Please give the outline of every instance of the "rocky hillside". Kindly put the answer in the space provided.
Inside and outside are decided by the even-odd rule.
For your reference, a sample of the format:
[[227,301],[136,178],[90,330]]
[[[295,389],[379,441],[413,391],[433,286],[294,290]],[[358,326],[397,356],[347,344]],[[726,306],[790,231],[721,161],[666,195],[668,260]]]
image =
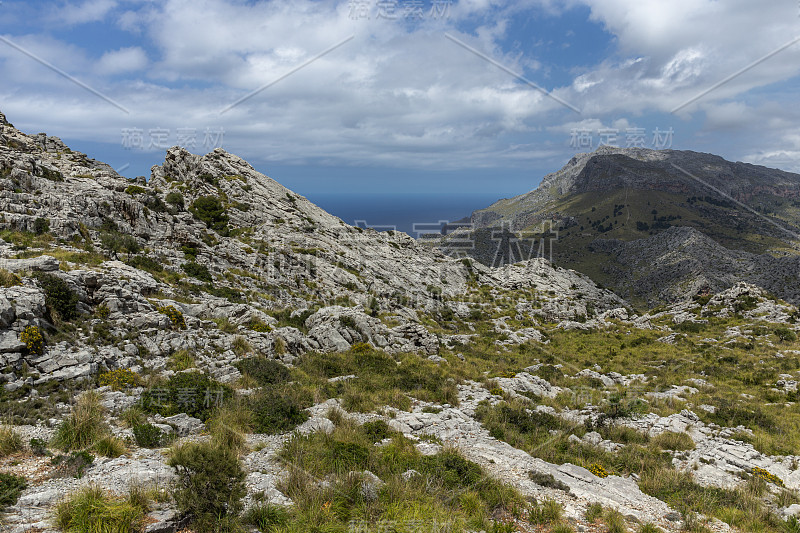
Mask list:
[[[715,291],[727,288],[737,279],[766,287],[796,304],[798,237],[800,230],[800,175],[742,163],[732,163],[714,155],[685,151],[611,148],[602,146],[596,152],[576,155],[562,170],[544,177],[539,187],[529,193],[503,200],[472,214],[476,247],[466,252],[486,264],[514,262],[528,256],[524,251],[497,253],[504,241],[499,227],[525,241],[558,234],[552,256],[558,264],[584,272],[629,300],[644,307],[688,295],[687,288],[696,284]],[[454,253],[459,247],[448,242],[443,248]],[[720,268],[722,256],[736,260]],[[671,228],[685,228],[692,231],[678,231]]]
[[[796,408],[800,361],[797,308],[755,285],[739,283],[718,292],[711,281],[698,278],[694,298],[642,314],[585,275],[536,258],[492,268],[466,258],[452,258],[401,233],[382,233],[351,227],[221,149],[201,157],[173,147],[148,179],[128,180],[53,137],[20,133],[0,115],[0,510],[3,529],[14,532],[187,532],[414,531],[795,531],[800,503],[800,412]],[[625,262],[632,242],[606,240],[594,244]],[[673,272],[652,265],[669,257],[654,258],[637,268],[653,283]],[[675,261],[675,280],[699,267]],[[738,271],[720,266],[716,274],[732,284]],[[716,244],[705,236],[694,255],[699,258]]]

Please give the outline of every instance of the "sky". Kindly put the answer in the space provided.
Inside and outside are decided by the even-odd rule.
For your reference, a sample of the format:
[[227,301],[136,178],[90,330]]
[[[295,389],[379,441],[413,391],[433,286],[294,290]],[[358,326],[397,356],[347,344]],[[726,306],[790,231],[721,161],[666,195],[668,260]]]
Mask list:
[[533,190],[544,175],[560,168],[576,153],[591,151],[601,144],[696,150],[718,154],[726,158],[800,172],[800,16],[799,0],[538,0],[254,1],[232,0],[90,0],[78,1],[2,0],[0,8],[0,109],[19,130],[59,136],[71,147],[112,165],[127,177],[150,174],[150,166],[163,163],[165,148],[179,144],[200,155],[219,146],[246,159],[258,170],[304,195],[346,193],[420,193],[485,195],[496,200]]

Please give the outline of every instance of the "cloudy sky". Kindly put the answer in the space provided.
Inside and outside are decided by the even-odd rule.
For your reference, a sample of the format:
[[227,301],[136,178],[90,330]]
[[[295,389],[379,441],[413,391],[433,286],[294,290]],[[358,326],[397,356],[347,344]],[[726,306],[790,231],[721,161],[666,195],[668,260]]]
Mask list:
[[0,5],[0,109],[16,127],[30,133],[45,131],[121,170],[125,176],[149,175],[149,166],[162,163],[164,148],[178,143],[199,154],[220,146],[247,159],[259,170],[307,196],[315,192],[469,192],[508,197],[534,188],[545,173],[559,169],[574,153],[594,150],[600,143],[706,151],[732,159],[800,171],[800,41],[800,5],[797,0],[540,0],[254,1],[232,0],[87,0],[83,1],[3,0]]

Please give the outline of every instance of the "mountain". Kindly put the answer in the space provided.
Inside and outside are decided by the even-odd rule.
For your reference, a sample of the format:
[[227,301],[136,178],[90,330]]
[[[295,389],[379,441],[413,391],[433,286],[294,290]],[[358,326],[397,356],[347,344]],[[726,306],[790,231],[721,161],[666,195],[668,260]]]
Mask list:
[[[592,253],[606,258],[610,274],[647,292],[678,287],[659,296],[681,301],[638,315],[624,299],[582,274],[538,257],[519,260],[520,240],[508,229],[479,228],[502,243],[504,264],[491,267],[465,257],[454,257],[404,234],[353,228],[222,149],[201,156],[173,146],[147,179],[130,180],[47,134],[27,135],[0,116],[0,527],[9,532],[125,531],[129,533],[343,531],[508,531],[752,531],[791,531],[800,483],[800,411],[796,408],[800,375],[800,310],[776,297],[774,260],[789,277],[795,257],[728,248],[694,227],[671,227],[626,240],[613,222],[603,239],[591,238]],[[572,197],[580,170],[559,182],[564,192],[541,205]],[[471,241],[461,228],[447,237],[449,245],[467,248]],[[782,241],[765,227],[752,231],[777,247]],[[770,194],[790,194],[791,176]],[[760,285],[737,282],[744,271]],[[729,209],[704,199],[702,209]]]
[[[686,151],[601,147],[596,152],[576,155],[560,170],[544,177],[535,191],[500,201],[471,215],[476,245],[467,252],[486,264],[502,264],[526,257],[524,251],[498,254],[498,246],[503,249],[510,235],[525,242],[558,233],[551,250],[554,262],[582,272],[638,305],[651,306],[688,295],[687,286],[717,291],[729,287],[737,279],[767,287],[783,298],[798,303],[798,245],[800,229],[800,175],[743,163],[731,163],[715,155]],[[459,247],[445,244],[451,251]]]

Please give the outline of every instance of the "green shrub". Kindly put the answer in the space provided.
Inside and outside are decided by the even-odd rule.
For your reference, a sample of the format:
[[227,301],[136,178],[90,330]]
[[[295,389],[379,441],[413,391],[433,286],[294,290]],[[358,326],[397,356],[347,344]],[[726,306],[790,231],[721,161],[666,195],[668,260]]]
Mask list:
[[184,198],[180,192],[176,191],[171,191],[166,195],[165,199],[166,203],[167,203],[181,209],[184,207]]
[[189,210],[194,216],[205,223],[207,227],[223,234],[227,229],[227,225],[229,218],[219,198],[215,196],[201,196],[193,202]]
[[541,472],[531,470],[528,474],[530,480],[540,486],[553,488],[567,492],[570,492],[569,486],[562,482],[555,479],[553,475]]
[[774,334],[783,342],[792,342],[796,340],[797,336],[795,332],[787,327],[779,327],[774,330]]
[[39,217],[34,222],[34,233],[37,235],[41,235],[49,232],[50,228],[50,223],[48,219]]
[[55,507],[55,522],[60,529],[67,533],[137,533],[143,526],[146,509],[141,508],[122,498],[114,498],[106,494],[99,487],[89,486],[69,496]]
[[483,474],[480,466],[464,458],[461,454],[454,450],[444,450],[438,454],[430,456],[423,457],[420,464],[421,469],[420,472],[442,483],[448,490],[457,487],[474,485],[482,478]]
[[5,507],[13,505],[16,503],[21,493],[27,486],[27,482],[24,477],[6,473],[0,471],[0,511],[2,511]]
[[146,192],[146,189],[140,186],[136,185],[129,185],[125,190],[126,193],[131,195],[140,194]]
[[141,246],[136,238],[131,235],[121,233],[117,231],[103,232],[100,235],[101,246],[114,256],[122,252],[127,253],[129,261],[131,255],[141,251]]
[[105,409],[101,403],[100,395],[93,391],[88,391],[79,396],[69,415],[57,428],[51,443],[54,447],[65,451],[86,449],[108,434],[109,429],[105,421]]
[[160,273],[164,271],[163,263],[148,256],[138,255],[128,259],[127,264],[135,268],[146,271],[150,273]]
[[597,503],[591,503],[587,508],[585,515],[585,519],[590,522],[594,522],[601,518],[604,514],[604,510],[601,504]]
[[86,451],[76,451],[67,456],[63,455],[54,456],[50,461],[53,466],[60,466],[58,470],[62,476],[71,476],[77,478],[81,478],[86,468],[94,462],[94,456],[90,453]]
[[48,444],[46,440],[38,438],[31,438],[29,441],[29,445],[31,450],[34,455],[41,456],[47,456],[49,453],[47,449]]
[[22,438],[19,433],[9,426],[0,426],[0,457],[3,457],[22,451],[24,447]]
[[45,301],[49,312],[53,315],[62,320],[67,321],[75,317],[77,314],[76,306],[78,302],[78,297],[70,288],[66,281],[52,274],[37,272],[34,276],[45,294]]
[[193,517],[196,527],[200,531],[211,531],[216,520],[229,516],[235,517],[242,508],[241,499],[246,493],[245,475],[235,451],[215,446],[208,442],[189,442],[173,448],[170,452],[168,464],[175,469],[177,476],[175,491],[175,500],[179,509]]
[[284,365],[276,361],[268,359],[264,357],[253,357],[244,359],[235,362],[234,365],[241,373],[252,378],[261,386],[269,386],[287,382],[290,377],[290,372]]
[[390,437],[392,432],[387,423],[383,420],[377,420],[364,423],[362,428],[369,440],[374,443],[381,441]]
[[182,270],[188,275],[202,281],[210,283],[213,282],[213,278],[208,268],[204,265],[199,264],[195,262],[189,262],[181,265]]
[[164,438],[163,433],[160,428],[148,423],[135,424],[132,429],[135,441],[138,446],[148,448],[156,448],[161,446]]
[[153,413],[158,413],[164,416],[171,416],[182,412],[205,421],[209,418],[214,409],[233,396],[233,391],[230,387],[212,379],[204,373],[194,371],[176,373],[164,383],[149,389],[143,392],[140,400],[142,409],[146,412]]
[[253,412],[253,428],[256,433],[275,434],[290,430],[306,421],[310,417],[303,409],[303,407],[293,395],[287,395],[282,392],[269,388],[259,395],[250,402],[250,407]]

